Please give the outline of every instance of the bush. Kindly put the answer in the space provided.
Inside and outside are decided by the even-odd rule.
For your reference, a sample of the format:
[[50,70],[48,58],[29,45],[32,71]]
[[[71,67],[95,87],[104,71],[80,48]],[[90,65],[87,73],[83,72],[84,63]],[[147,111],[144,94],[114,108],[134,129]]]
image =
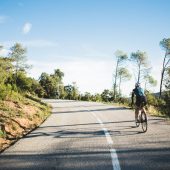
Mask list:
[[1,100],[5,100],[7,97],[8,96],[11,94],[12,89],[11,85],[7,85],[1,84],[0,87],[0,98]]
[[120,97],[119,99],[118,97],[118,101],[117,99],[118,103],[124,104],[128,106],[132,105],[131,104],[131,102],[130,98]]
[[154,106],[157,110],[163,114],[170,116],[170,91],[166,91],[168,92],[164,92],[162,97],[161,99],[157,97],[152,94],[151,95],[148,91],[146,95],[147,97],[147,102],[149,106]]
[[163,97],[163,98],[165,102],[165,106],[164,111],[165,109],[165,115],[166,113],[169,117],[170,115],[170,91],[166,91]]

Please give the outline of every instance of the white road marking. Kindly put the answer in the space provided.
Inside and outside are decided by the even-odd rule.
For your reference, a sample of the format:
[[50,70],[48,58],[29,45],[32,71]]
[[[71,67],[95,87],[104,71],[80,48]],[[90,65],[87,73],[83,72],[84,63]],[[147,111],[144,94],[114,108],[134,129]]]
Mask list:
[[[103,122],[97,117],[95,113],[92,112],[92,114],[97,120],[101,126],[104,126]],[[89,109],[89,111],[90,111],[90,110]]]
[[[111,156],[112,160],[113,170],[121,170],[121,168],[119,162],[118,157],[115,149],[110,149]],[[113,144],[113,141],[107,129],[108,128],[102,128],[105,134],[108,144],[111,145]],[[97,120],[101,126],[104,126],[103,122],[99,119],[95,113],[91,112],[92,114]],[[90,113],[90,110],[89,111]]]
[[98,118],[97,119],[101,126],[104,126],[103,122]]
[[117,154],[115,149],[110,149],[112,161],[113,169],[116,170],[121,170],[120,165],[118,159]]
[[112,138],[111,137],[107,129],[105,128],[103,128],[103,130],[105,134],[108,144],[111,144],[109,145],[113,144]]

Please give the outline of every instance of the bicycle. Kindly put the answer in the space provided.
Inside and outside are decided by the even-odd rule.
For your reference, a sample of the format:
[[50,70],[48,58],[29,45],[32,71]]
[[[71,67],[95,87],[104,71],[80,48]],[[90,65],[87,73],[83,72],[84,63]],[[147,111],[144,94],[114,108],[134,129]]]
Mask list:
[[136,127],[139,127],[140,123],[141,124],[143,132],[146,132],[148,128],[147,117],[146,113],[144,109],[144,106],[143,105],[139,108],[138,121],[134,121],[136,122]]

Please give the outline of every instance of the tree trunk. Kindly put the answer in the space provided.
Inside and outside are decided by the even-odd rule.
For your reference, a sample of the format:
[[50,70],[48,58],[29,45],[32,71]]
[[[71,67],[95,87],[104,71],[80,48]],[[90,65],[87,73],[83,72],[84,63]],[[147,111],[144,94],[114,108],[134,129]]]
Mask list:
[[166,51],[163,62],[163,66],[161,74],[160,90],[159,97],[160,99],[162,95],[162,87],[164,75],[165,70],[165,66],[166,54],[167,53]]
[[121,76],[120,74],[119,85],[119,98],[120,96],[120,92],[121,80]]
[[116,95],[116,91],[117,77],[117,73],[119,61],[119,59],[117,60],[116,69],[115,77],[114,88],[114,96],[113,97],[115,101]]
[[161,76],[160,89],[159,99],[160,97],[161,99],[162,93],[162,87],[164,74],[164,67],[161,74]]
[[141,69],[140,71],[141,63],[139,63],[139,67],[138,74],[138,78],[137,83],[140,83],[140,75]]

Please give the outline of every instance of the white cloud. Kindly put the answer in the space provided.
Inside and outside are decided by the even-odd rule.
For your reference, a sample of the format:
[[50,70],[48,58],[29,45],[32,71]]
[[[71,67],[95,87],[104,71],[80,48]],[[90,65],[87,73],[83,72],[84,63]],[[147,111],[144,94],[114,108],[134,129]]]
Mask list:
[[25,34],[29,33],[32,27],[32,24],[28,22],[26,23],[25,23],[22,29],[23,34]]
[[[46,61],[48,62],[42,61],[30,61],[30,64],[34,65],[33,66],[33,67],[30,71],[30,76],[34,77],[34,78],[38,79],[42,72],[46,72],[50,74],[53,73],[54,69],[58,68],[65,73],[64,80],[64,85],[73,83],[71,82],[76,82],[79,89],[82,93],[87,92],[85,91],[92,93],[92,94],[96,93],[100,93],[105,89],[112,89],[113,82],[113,78],[114,64],[113,60],[107,59],[92,59],[72,58],[72,60],[62,60],[64,61],[58,60],[53,62]],[[134,87],[135,82],[134,78],[130,80],[122,83],[121,87],[123,96],[124,95],[129,96],[129,95]],[[158,70],[153,70],[154,76],[156,71],[156,75],[160,73],[160,68],[156,68]],[[156,92],[158,91],[158,85],[157,87],[153,87],[152,86],[151,91]],[[142,86],[144,89],[144,82],[142,82]],[[154,77],[158,80],[159,76]],[[130,65],[127,66],[130,67]]]
[[40,75],[42,72],[46,72],[50,74],[53,73],[54,69],[58,68],[65,73],[64,80],[64,84],[71,84],[72,82],[76,82],[81,92],[85,92],[87,91],[93,93],[100,93],[105,89],[111,89],[112,85],[112,81],[113,65],[112,61],[108,61],[100,60],[99,61],[87,59],[78,59],[80,60],[64,61],[50,62],[30,61],[30,64],[34,65],[33,66],[33,67],[30,71],[30,75],[38,79]]

